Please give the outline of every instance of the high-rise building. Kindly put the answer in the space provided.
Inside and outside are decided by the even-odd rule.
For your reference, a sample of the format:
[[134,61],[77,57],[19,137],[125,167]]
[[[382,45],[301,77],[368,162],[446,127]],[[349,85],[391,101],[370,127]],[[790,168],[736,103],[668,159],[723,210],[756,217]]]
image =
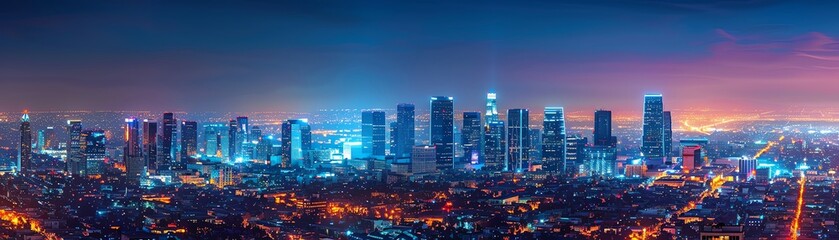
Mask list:
[[19,172],[26,174],[35,170],[32,167],[32,135],[29,114],[28,116],[28,111],[24,111],[24,112],[21,118],[20,129],[20,138],[19,149],[18,164],[17,164]]
[[594,114],[594,133],[593,131],[594,145],[597,146],[605,146],[616,147],[616,137],[612,136],[612,115],[611,111],[605,110],[597,110]]
[[44,136],[43,149],[48,150],[53,150],[58,149],[58,145],[59,145],[56,133],[53,126],[52,128],[51,126],[46,128],[44,132]]
[[103,174],[107,168],[105,163],[106,153],[106,141],[105,132],[102,130],[84,130],[80,135],[83,140],[82,146],[83,160],[85,167],[81,168],[81,175],[94,175]]
[[239,135],[238,137],[239,127],[238,123],[235,119],[231,119],[228,124],[228,145],[226,146],[228,150],[228,161],[235,162],[245,160],[237,156],[237,142],[240,142]]
[[158,152],[159,156],[157,160],[159,164],[172,165],[176,158],[176,145],[177,137],[176,139],[178,125],[177,121],[174,117],[173,113],[169,112],[163,114],[162,125],[162,134],[159,140],[159,147]]
[[138,186],[145,170],[145,166],[141,149],[140,130],[140,122],[135,118],[127,118],[125,121],[125,142],[123,154],[124,154],[124,162],[126,170],[126,184]]
[[208,124],[204,124],[204,155],[208,156],[223,157],[223,152],[227,152],[222,150],[224,145],[221,145],[221,137],[227,135],[227,125],[220,123],[210,123]]
[[304,152],[312,149],[311,144],[311,130],[307,119],[291,119],[286,121],[282,125],[282,142],[281,163],[281,167],[286,168],[294,166],[301,166],[301,163],[304,158]]
[[530,147],[529,112],[527,109],[509,109],[507,113],[507,124],[508,122],[507,133],[508,159],[514,165],[513,167],[515,171],[520,171],[527,170],[529,167],[528,156]]
[[397,120],[395,126],[395,132],[394,140],[393,155],[397,157],[397,158],[410,156],[413,147],[415,143],[415,105],[404,103],[397,106]]
[[198,154],[197,141],[197,122],[193,121],[183,121],[181,125],[181,161],[186,163],[186,160]]
[[238,126],[236,135],[237,137],[235,142],[236,154],[237,158],[240,158],[244,160],[250,160],[250,150],[249,152],[251,142],[249,121],[248,117],[242,116],[236,117],[237,126]]
[[487,123],[484,127],[484,151],[483,156],[485,168],[496,170],[503,170],[505,171],[509,169],[509,163],[507,160],[507,143],[506,145],[507,138],[505,124],[503,121],[495,121]]
[[612,147],[608,146],[594,146],[588,149],[588,157],[585,165],[586,175],[593,176],[614,177],[616,173],[616,149]]
[[702,146],[685,146],[682,151],[682,170],[685,172],[689,172],[701,167],[704,165],[704,157],[702,153]]
[[482,153],[481,142],[482,144],[483,128],[481,122],[481,112],[464,112],[463,116],[461,144],[462,144],[465,159],[472,164],[475,164],[479,162]]
[[45,136],[45,132],[42,128],[42,130],[38,130],[37,135],[36,142],[34,148],[38,148],[38,152],[43,152],[45,148],[44,149]]
[[671,111],[662,111],[663,129],[663,144],[662,144],[664,160],[666,165],[671,165],[673,164],[672,160],[673,156],[672,141],[673,143],[672,136],[672,132]]
[[487,94],[486,113],[485,112],[486,123],[495,122],[500,121],[497,104],[497,97],[496,93],[492,92],[491,92]]
[[430,133],[430,144],[436,147],[436,151],[437,169],[450,169],[453,167],[454,149],[454,120],[453,97],[436,96],[431,98]]
[[85,176],[85,172],[86,164],[84,161],[84,157],[81,151],[81,146],[83,139],[81,139],[82,125],[81,120],[67,120],[67,133],[69,137],[67,145],[67,152],[66,169],[69,174],[75,177]]
[[541,166],[542,160],[542,153],[541,155],[542,149],[542,129],[538,128],[531,128],[529,136],[530,140],[530,146],[528,156],[529,156],[529,160],[532,164],[539,163]]
[[566,135],[564,112],[563,107],[546,107],[544,110],[543,131],[542,142],[542,156],[544,167],[547,170],[553,172],[558,172],[565,171]]
[[656,166],[664,164],[665,153],[664,152],[664,132],[664,120],[662,95],[658,94],[646,94],[644,98],[643,134],[641,151],[648,165]]
[[412,150],[411,159],[411,172],[415,174],[432,173],[437,171],[436,162],[436,155],[435,146],[414,146]]
[[362,151],[365,156],[385,156],[385,147],[386,115],[384,111],[362,111]]
[[143,136],[142,138],[145,163],[149,170],[156,170],[158,165],[157,159],[158,155],[157,148],[158,145],[157,140],[158,130],[158,126],[157,122],[152,121],[148,120],[144,120],[143,125]]
[[579,166],[584,165],[587,156],[587,150],[586,146],[588,143],[588,139],[584,137],[575,135],[571,136],[566,136],[566,144],[565,151],[566,149],[565,160],[565,170],[569,175],[574,174],[579,174],[581,170]]

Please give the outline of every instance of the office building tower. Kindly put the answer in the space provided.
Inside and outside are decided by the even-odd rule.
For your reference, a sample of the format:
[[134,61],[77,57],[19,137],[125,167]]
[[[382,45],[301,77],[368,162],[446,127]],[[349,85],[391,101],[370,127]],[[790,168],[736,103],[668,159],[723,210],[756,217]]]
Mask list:
[[564,110],[562,107],[546,107],[544,110],[543,131],[542,140],[542,156],[544,167],[547,171],[554,172],[560,172],[565,171],[566,137]]
[[29,114],[28,116],[28,111],[24,111],[22,116],[19,131],[20,129],[20,139],[18,151],[18,164],[17,164],[19,172],[24,174],[35,171],[32,168],[32,135]]
[[394,150],[392,154],[398,158],[410,156],[413,147],[415,143],[415,105],[404,103],[397,106],[397,118],[395,126],[394,146]]
[[282,125],[282,137],[281,168],[289,168],[293,166],[301,166],[301,163],[304,158],[304,152],[312,149],[311,144],[311,130],[307,119],[292,119],[285,121]]
[[178,123],[176,119],[174,118],[174,114],[170,112],[171,113],[164,113],[162,121],[162,134],[159,140],[159,147],[158,152],[160,156],[157,160],[158,164],[171,165],[175,160],[177,155],[176,152],[177,133]]
[[44,151],[45,134],[44,130],[38,130],[35,146],[33,146],[33,148],[37,148],[39,153]]
[[415,146],[412,148],[411,161],[411,172],[415,174],[433,173],[437,171],[436,163],[436,154],[435,147],[426,145],[424,146]]
[[658,94],[649,94],[644,96],[643,132],[642,133],[642,144],[641,151],[648,165],[655,166],[663,165],[665,156],[664,151],[664,120],[662,95]]
[[504,121],[494,121],[486,124],[484,128],[484,151],[483,156],[485,168],[496,170],[502,170],[506,171],[509,170],[509,164],[507,160],[507,137],[505,125]]
[[83,165],[85,166],[80,168],[80,175],[99,175],[104,173],[107,168],[105,161],[106,155],[106,141],[105,132],[102,130],[84,130],[80,135],[83,142],[81,145],[81,150],[83,154]]
[[81,177],[85,176],[85,171],[86,165],[84,162],[83,154],[81,151],[81,146],[83,139],[81,139],[82,125],[81,120],[67,120],[67,129],[68,139],[67,148],[66,171],[71,175],[75,177]]
[[533,164],[539,163],[541,166],[542,162],[542,153],[541,155],[542,149],[542,129],[538,128],[531,128],[529,136],[530,140],[530,147],[528,151],[529,161]]
[[431,98],[430,131],[430,145],[435,146],[436,151],[437,169],[450,169],[453,167],[454,147],[454,126],[453,97],[436,96]]
[[149,170],[157,170],[158,163],[157,160],[158,155],[157,148],[158,144],[157,142],[158,130],[158,126],[157,122],[146,120],[144,120],[143,125],[143,135],[142,140],[143,144],[144,160],[146,165]]
[[222,136],[227,136],[227,127],[225,124],[215,123],[210,123],[208,124],[204,124],[204,155],[211,157],[222,157],[222,150],[224,145],[220,145]]
[[491,92],[487,94],[486,113],[485,112],[486,123],[495,122],[500,121],[497,104],[496,93]]
[[565,171],[570,175],[579,174],[582,166],[587,158],[586,147],[589,139],[579,136],[574,136],[566,136],[566,144],[565,151],[566,149],[565,160]]
[[388,145],[389,153],[387,154],[391,155],[396,156],[397,140],[397,122],[395,121],[389,123],[389,128]]
[[666,165],[671,165],[673,164],[672,160],[673,156],[672,143],[672,132],[671,111],[662,111],[663,129],[663,142],[662,144],[664,160]]
[[483,127],[481,121],[481,112],[464,112],[463,115],[462,132],[461,143],[466,161],[472,164],[477,164],[482,153]]
[[236,118],[237,126],[237,138],[235,143],[237,158],[240,158],[244,160],[250,160],[250,151],[248,151],[251,143],[250,130],[249,120],[248,117],[242,116]]
[[511,170],[520,171],[527,170],[529,167],[528,157],[530,146],[529,111],[526,109],[509,109],[507,112],[507,136],[508,158],[510,163],[515,164]]
[[757,160],[752,158],[744,157],[738,160],[738,171],[739,175],[745,179],[749,179],[754,178],[756,174],[757,164]]
[[603,146],[616,147],[616,137],[612,136],[612,115],[611,111],[605,110],[597,110],[594,114],[594,133],[593,131],[594,145],[597,146]]
[[587,176],[591,176],[614,177],[616,173],[616,149],[612,147],[608,146],[593,146],[587,150],[588,156],[585,162],[585,168]]
[[362,154],[369,156],[385,156],[385,146],[386,116],[384,111],[362,111]]
[[47,129],[44,132],[44,138],[43,149],[48,150],[54,150],[58,149],[58,145],[59,145],[56,133],[54,127],[50,127],[45,128]]
[[702,153],[702,146],[685,146],[682,150],[682,170],[685,172],[690,172],[704,166],[704,157]]
[[190,158],[198,154],[197,139],[197,122],[193,121],[183,121],[181,125],[181,161],[185,163]]
[[141,150],[140,129],[140,122],[135,118],[127,118],[125,121],[125,143],[123,152],[124,156],[123,163],[125,164],[126,172],[126,183],[130,185],[138,186],[145,170],[145,166]]
[[244,158],[238,157],[237,148],[238,147],[237,142],[240,142],[239,136],[238,131],[239,133],[239,127],[238,123],[235,119],[231,119],[228,124],[228,146],[227,144],[228,152],[228,160],[234,162],[242,162]]

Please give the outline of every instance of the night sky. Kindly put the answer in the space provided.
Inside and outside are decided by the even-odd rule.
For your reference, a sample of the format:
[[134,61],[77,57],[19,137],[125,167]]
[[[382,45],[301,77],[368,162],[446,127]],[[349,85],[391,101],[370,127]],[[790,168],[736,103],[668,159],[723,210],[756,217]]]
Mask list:
[[433,94],[454,96],[457,110],[481,109],[487,90],[498,91],[500,108],[562,106],[575,110],[602,108],[640,111],[643,93],[662,92],[666,108],[772,108],[794,106],[839,106],[839,3],[806,1],[616,1],[576,1],[560,3],[553,1],[389,1],[296,1],[292,2],[200,1],[68,1],[64,2],[4,1],[0,6],[0,111],[47,110],[220,110],[312,111],[322,108],[394,108],[398,102],[412,102],[423,108]]

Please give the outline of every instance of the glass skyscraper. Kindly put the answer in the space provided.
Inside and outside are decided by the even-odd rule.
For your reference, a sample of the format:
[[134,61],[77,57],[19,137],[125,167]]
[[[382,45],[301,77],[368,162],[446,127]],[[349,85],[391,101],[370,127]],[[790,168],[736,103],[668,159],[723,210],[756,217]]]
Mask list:
[[454,126],[453,97],[436,96],[431,98],[430,133],[430,141],[431,145],[435,146],[437,166],[438,169],[450,169],[453,167],[454,147]]
[[385,111],[362,111],[362,154],[366,156],[384,156],[385,152],[386,118]]
[[187,159],[198,154],[197,139],[197,122],[193,121],[183,121],[181,125],[181,158],[185,164]]
[[605,146],[616,147],[616,138],[612,134],[612,115],[611,111],[605,110],[597,110],[594,114],[594,133],[593,131],[594,145],[597,146]]
[[173,163],[177,156],[176,151],[176,138],[178,125],[173,113],[164,113],[162,123],[162,133],[159,145],[158,153],[160,156],[157,160],[162,164],[169,165]]
[[566,135],[564,112],[563,107],[546,107],[544,110],[542,145],[542,158],[544,163],[544,167],[547,171],[556,172],[565,171]]
[[125,142],[123,154],[124,154],[124,162],[126,170],[126,183],[133,185],[139,185],[142,176],[145,170],[145,165],[141,150],[140,131],[140,122],[135,118],[127,118],[125,121]]
[[29,114],[26,112],[24,112],[21,118],[20,129],[20,136],[18,164],[17,164],[19,172],[24,173],[33,172],[32,165],[32,135]]
[[530,146],[529,111],[526,109],[509,109],[507,113],[508,124],[507,131],[508,158],[511,163],[515,164],[514,169],[517,171],[526,171],[529,167],[528,157]]
[[149,170],[156,170],[158,165],[157,160],[158,155],[157,150],[157,140],[158,126],[157,122],[146,120],[144,120],[143,125],[143,134],[142,138],[143,148],[143,154],[145,163]]
[[81,134],[82,140],[83,138],[82,150],[84,157],[84,161],[86,174],[103,174],[107,168],[105,163],[106,151],[106,141],[105,132],[102,130],[84,130]]
[[463,112],[463,122],[461,142],[464,152],[465,159],[472,164],[478,163],[482,153],[481,144],[482,142],[483,130],[481,122],[481,112]]
[[663,164],[665,156],[664,151],[664,133],[664,124],[663,103],[662,94],[646,94],[644,98],[643,130],[641,151],[648,165],[655,166]]
[[83,139],[81,139],[82,126],[82,122],[79,120],[67,120],[67,132],[69,136],[67,146],[67,159],[66,164],[67,170],[71,175],[75,177],[84,176],[86,165],[84,162],[83,154],[81,151],[81,146]]
[[282,125],[281,168],[288,168],[294,166],[292,165],[300,166],[304,157],[305,152],[312,149],[311,144],[311,130],[307,119],[292,119],[285,121]]
[[401,157],[406,157],[410,156],[413,147],[415,143],[415,106],[412,104],[405,103],[397,105],[397,119],[395,124],[394,139],[394,143],[392,154],[398,158]]

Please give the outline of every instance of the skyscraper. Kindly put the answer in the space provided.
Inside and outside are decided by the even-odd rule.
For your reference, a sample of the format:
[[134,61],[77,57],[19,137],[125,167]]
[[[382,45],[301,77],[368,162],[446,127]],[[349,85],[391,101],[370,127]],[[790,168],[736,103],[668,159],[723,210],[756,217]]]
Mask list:
[[44,138],[43,149],[50,150],[58,149],[57,148],[59,144],[58,142],[56,133],[53,126],[52,128],[51,125],[49,128],[48,126],[44,132]]
[[69,137],[67,145],[67,152],[66,169],[69,174],[75,177],[85,176],[86,163],[84,161],[84,157],[81,151],[81,146],[83,139],[81,139],[82,125],[81,120],[67,120],[67,133]]
[[509,164],[507,160],[507,138],[505,124],[503,121],[494,121],[487,123],[484,127],[484,149],[483,156],[485,168],[496,170],[509,170]]
[[240,141],[238,136],[239,128],[238,122],[234,119],[231,119],[228,123],[228,145],[226,146],[228,150],[228,161],[235,162],[239,160],[244,160],[241,158],[237,157],[237,142]]
[[397,120],[395,126],[394,146],[393,149],[395,150],[393,154],[397,157],[406,157],[410,156],[413,147],[415,143],[415,106],[412,104],[402,103],[397,106]]
[[362,153],[366,156],[385,156],[385,146],[386,116],[384,111],[362,111]]
[[432,173],[437,171],[436,164],[436,152],[434,146],[414,146],[412,151],[411,158],[411,172],[415,174]]
[[463,124],[461,142],[464,152],[465,159],[472,164],[478,163],[482,152],[481,144],[482,145],[483,128],[481,122],[481,112],[463,112]]
[[139,121],[135,118],[127,118],[125,121],[125,142],[123,154],[124,154],[124,162],[126,169],[126,184],[138,186],[145,169],[145,166],[141,150],[140,131],[140,126]]
[[542,157],[545,169],[552,172],[560,172],[565,170],[566,136],[564,112],[563,107],[546,107],[544,110],[543,131],[542,142]]
[[580,166],[584,164],[587,158],[586,150],[586,146],[588,142],[588,139],[580,136],[566,136],[565,158],[565,170],[568,175],[578,174],[580,170]]
[[671,112],[669,111],[662,111],[663,125],[663,152],[664,160],[666,165],[672,165],[673,150],[672,149],[672,133]]
[[208,124],[204,124],[204,155],[208,156],[223,157],[222,153],[227,151],[222,151],[221,138],[227,135],[227,125],[220,123],[212,123]]
[[82,172],[81,175],[88,174],[86,175],[97,174],[103,174],[106,168],[105,162],[106,150],[106,140],[104,130],[84,130],[80,135],[83,140],[82,147],[84,167],[80,168]]
[[241,158],[244,160],[250,160],[250,150],[249,152],[251,142],[250,135],[250,130],[249,121],[248,117],[242,116],[238,116],[236,120],[238,128],[237,129],[237,138],[235,142],[236,152],[237,158]]
[[158,126],[157,122],[146,120],[144,120],[143,125],[143,148],[145,163],[149,170],[157,170],[157,166],[158,164],[157,159],[158,155],[157,148],[157,144]]
[[174,161],[175,157],[178,154],[175,153],[177,129],[178,125],[173,113],[169,112],[170,113],[164,113],[162,123],[162,135],[159,140],[159,144],[160,148],[158,150],[160,157],[158,157],[158,165],[163,164],[167,165],[171,165]]
[[181,125],[181,161],[185,163],[189,158],[198,154],[197,147],[197,122],[193,121],[183,121]]
[[542,129],[538,128],[530,128],[530,135],[529,133],[530,141],[530,145],[528,157],[531,164],[538,163],[542,164],[542,153],[541,155],[542,149]]
[[28,116],[28,111],[24,111],[24,112],[21,118],[20,131],[19,155],[18,160],[18,170],[22,173],[26,173],[34,171],[32,168],[32,135],[29,114]]
[[593,132],[594,144],[596,146],[603,146],[616,147],[616,138],[612,134],[612,116],[611,111],[605,110],[597,110],[594,114],[594,134]]
[[648,165],[655,166],[664,164],[664,120],[662,95],[658,94],[648,94],[644,96],[644,106],[643,127],[642,146],[641,151]]
[[300,166],[301,161],[303,160],[305,151],[311,150],[311,130],[307,119],[292,119],[285,121],[282,125],[282,137],[281,168],[288,168],[294,166]]
[[437,169],[451,169],[453,165],[454,149],[454,128],[453,97],[436,96],[431,98],[430,135],[430,143],[435,146],[436,151]]
[[487,94],[486,112],[485,116],[487,124],[488,123],[498,121],[500,120],[498,114],[498,109],[496,99],[496,93],[492,92],[491,92]]
[[529,112],[527,109],[509,109],[507,113],[507,124],[508,122],[507,134],[508,158],[510,162],[514,164],[514,171],[526,171],[529,167],[528,156],[530,147]]

